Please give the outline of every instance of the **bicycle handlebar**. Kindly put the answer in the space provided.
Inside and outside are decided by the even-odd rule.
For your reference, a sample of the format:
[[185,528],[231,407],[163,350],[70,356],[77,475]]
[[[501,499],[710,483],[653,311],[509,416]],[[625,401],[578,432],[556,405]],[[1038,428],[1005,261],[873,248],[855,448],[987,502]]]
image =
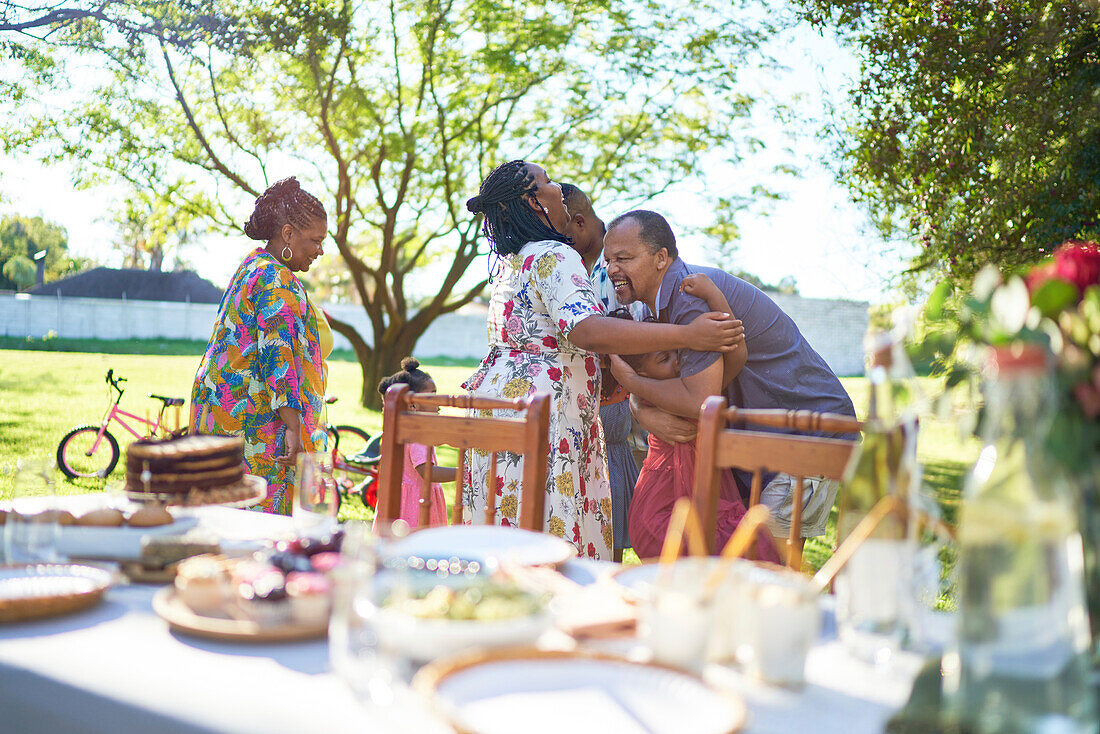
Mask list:
[[127,381],[126,378],[120,377],[114,377],[114,373],[113,368],[108,370],[105,381],[118,392],[119,400],[124,392],[119,383]]

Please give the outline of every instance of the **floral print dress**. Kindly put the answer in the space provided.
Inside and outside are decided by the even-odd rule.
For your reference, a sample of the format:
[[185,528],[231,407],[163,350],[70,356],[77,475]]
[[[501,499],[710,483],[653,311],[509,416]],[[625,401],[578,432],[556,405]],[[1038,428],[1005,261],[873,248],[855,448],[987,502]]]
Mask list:
[[[547,531],[572,542],[581,556],[611,560],[612,530],[611,496],[599,410],[600,372],[596,355],[573,346],[567,339],[571,330],[585,318],[603,313],[580,257],[570,246],[552,241],[528,242],[517,255],[503,259],[494,283],[488,317],[489,353],[463,386],[473,395],[512,399],[540,392],[551,394],[549,429],[550,452],[545,507]],[[497,524],[512,525],[518,521],[523,457],[505,452],[499,453],[496,493]],[[464,504],[474,510],[465,514],[467,521],[483,522],[489,464],[489,453],[472,450],[466,465]],[[515,416],[513,411],[492,411],[499,417]]]
[[300,280],[264,248],[259,248],[248,255],[238,269],[222,299],[211,339],[196,374],[191,399],[190,432],[242,436],[245,441],[245,461],[248,472],[267,479],[267,497],[257,509],[280,514],[290,514],[294,471],[274,462],[274,457],[285,454],[285,423],[279,418],[278,409],[287,405],[299,413],[302,451],[323,451],[327,442],[324,409],[327,369],[319,332],[327,327],[323,313],[313,307]]

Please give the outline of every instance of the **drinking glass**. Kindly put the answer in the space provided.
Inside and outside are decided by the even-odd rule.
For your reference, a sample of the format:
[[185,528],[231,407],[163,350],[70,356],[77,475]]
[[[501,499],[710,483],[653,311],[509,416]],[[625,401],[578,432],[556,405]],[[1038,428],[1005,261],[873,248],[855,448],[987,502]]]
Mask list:
[[737,657],[747,674],[764,682],[797,688],[803,684],[806,658],[820,631],[821,625],[817,591],[810,582],[799,574],[783,569],[744,564],[737,568],[741,578],[731,620],[736,630]]
[[11,512],[7,517],[3,528],[5,560],[9,563],[25,563],[59,561],[57,550],[59,531],[58,514],[54,506],[56,465],[52,462],[38,459],[19,459],[14,466]]
[[[928,655],[941,652],[947,647],[952,637],[954,628],[954,618],[937,611],[938,602],[956,583],[954,568],[946,577],[939,559],[947,543],[945,534],[922,529],[918,523],[909,523],[912,543],[910,579],[902,599],[902,613],[906,636],[904,644],[905,649]],[[938,521],[941,510],[930,495],[922,491],[911,494],[911,501],[916,508]]]
[[705,590],[703,581],[707,578],[710,567],[704,559],[684,558],[660,568],[654,583],[642,595],[640,620],[642,624],[642,637],[656,662],[698,672],[702,669],[714,626],[714,600]]
[[911,593],[910,586],[913,574],[913,544],[907,539],[872,538],[866,540],[857,550],[835,581],[838,634],[845,647],[856,657],[874,663],[885,663],[900,648],[905,635],[905,601]]
[[953,584],[953,578],[944,578],[939,556],[945,544],[942,540],[937,539],[930,543],[915,547],[912,557],[912,577],[909,593],[903,596],[902,614],[904,622],[906,637],[904,645],[905,649],[928,655],[941,651],[948,645],[953,628],[946,616],[937,612],[936,607],[939,597]]
[[329,631],[330,665],[364,703],[381,706],[391,705],[405,688],[405,682],[409,673],[399,659],[388,651],[379,636],[375,622],[378,610],[389,585],[385,583],[384,575],[391,572],[384,567],[381,550],[381,540],[365,522],[350,522],[345,524],[345,533],[341,551],[341,562],[334,570],[334,602]]
[[298,455],[295,479],[295,492],[293,506],[293,516],[299,528],[304,529],[326,523],[330,525],[335,524],[339,502],[337,482],[333,472],[333,463],[331,454],[323,452],[305,452]]

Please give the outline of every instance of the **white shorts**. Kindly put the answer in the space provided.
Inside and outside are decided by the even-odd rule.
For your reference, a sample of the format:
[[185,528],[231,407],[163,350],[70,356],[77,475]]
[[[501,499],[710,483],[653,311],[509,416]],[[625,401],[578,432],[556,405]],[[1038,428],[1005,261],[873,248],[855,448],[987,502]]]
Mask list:
[[[801,535],[803,538],[823,535],[839,486],[839,482],[819,477],[805,477],[803,484],[803,502]],[[773,534],[782,537],[789,536],[793,503],[793,487],[795,480],[791,475],[780,473],[763,488],[760,501],[770,509],[772,515],[770,525]]]

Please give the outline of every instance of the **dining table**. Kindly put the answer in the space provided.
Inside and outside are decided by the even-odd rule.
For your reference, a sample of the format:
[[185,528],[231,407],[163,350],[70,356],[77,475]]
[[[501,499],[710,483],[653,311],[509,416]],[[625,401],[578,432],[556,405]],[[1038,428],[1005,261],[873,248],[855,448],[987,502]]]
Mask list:
[[[153,609],[156,585],[121,582],[111,587],[97,606],[63,616],[0,624],[0,732],[98,734],[139,731],[150,734],[283,734],[361,732],[454,732],[454,728],[434,702],[409,689],[383,704],[357,693],[331,669],[328,641],[247,642],[204,638],[173,630]],[[925,657],[900,650],[875,663],[852,657],[837,638],[830,596],[823,596],[821,633],[807,656],[804,684],[786,688],[759,682],[728,665],[710,665],[701,672],[709,684],[743,699],[749,713],[742,730],[749,733],[811,731],[819,734],[881,732],[890,716],[905,704]],[[292,519],[240,509],[216,506],[190,509],[200,527],[221,536],[227,546],[286,536],[296,531]],[[561,567],[562,574],[583,584],[603,584],[619,565],[573,558]],[[641,641],[631,638],[586,644],[598,650],[623,651]],[[577,712],[575,731],[585,731],[583,712]]]

